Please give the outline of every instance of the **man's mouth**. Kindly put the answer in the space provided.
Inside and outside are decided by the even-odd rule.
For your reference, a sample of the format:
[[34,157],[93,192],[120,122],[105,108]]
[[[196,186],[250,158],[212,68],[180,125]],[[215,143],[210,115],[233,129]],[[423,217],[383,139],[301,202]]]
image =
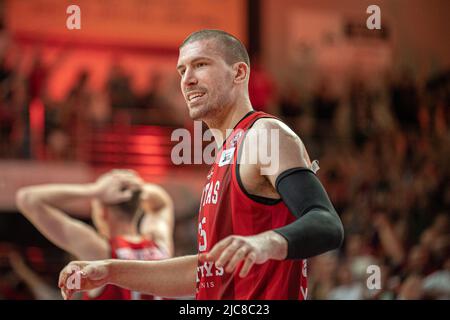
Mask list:
[[205,93],[205,92],[194,91],[187,94],[187,99],[189,103],[193,103],[197,101],[206,94]]

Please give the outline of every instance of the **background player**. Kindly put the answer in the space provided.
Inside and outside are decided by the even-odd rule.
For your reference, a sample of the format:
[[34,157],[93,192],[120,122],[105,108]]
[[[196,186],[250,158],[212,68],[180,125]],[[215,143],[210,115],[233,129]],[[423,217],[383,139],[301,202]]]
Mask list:
[[[24,216],[45,236],[57,246],[80,259],[87,260],[105,259],[110,258],[144,260],[152,260],[170,257],[173,251],[172,235],[174,222],[172,201],[166,192],[160,187],[153,184],[145,184],[138,175],[131,171],[125,170],[114,170],[101,176],[94,184],[52,184],[26,187],[19,190],[17,196],[17,204]],[[97,231],[89,225],[71,217],[60,209],[63,204],[76,199],[88,199],[92,201],[92,219]],[[138,293],[109,285],[96,291],[92,291],[84,298],[97,299],[139,299]]]

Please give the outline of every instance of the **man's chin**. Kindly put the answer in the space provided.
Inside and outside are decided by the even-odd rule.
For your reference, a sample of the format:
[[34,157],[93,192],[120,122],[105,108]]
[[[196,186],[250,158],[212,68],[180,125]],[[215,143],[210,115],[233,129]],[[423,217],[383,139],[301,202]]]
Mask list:
[[201,119],[201,115],[199,113],[195,112],[190,112],[189,115],[191,119],[191,120],[196,121],[200,121]]
[[195,121],[198,120],[203,120],[207,114],[208,113],[206,109],[204,107],[200,106],[195,106],[197,107],[191,107],[189,110],[189,114],[191,119]]

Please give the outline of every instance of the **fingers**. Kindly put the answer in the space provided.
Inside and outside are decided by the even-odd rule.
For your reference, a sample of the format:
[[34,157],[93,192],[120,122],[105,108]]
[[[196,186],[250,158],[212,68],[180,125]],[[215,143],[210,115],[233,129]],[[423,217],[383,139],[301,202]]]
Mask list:
[[139,188],[145,183],[142,179],[138,174],[133,171],[129,170],[113,170],[102,175],[97,179],[97,183],[103,188],[111,187],[111,185],[122,185],[126,186],[130,188]]
[[250,248],[246,246],[242,246],[244,247],[240,247],[235,253],[226,267],[225,271],[230,273],[234,271],[236,267],[242,260],[246,258],[248,251],[249,253]]
[[198,253],[198,258],[199,262],[204,262],[208,261],[207,257],[207,253],[200,253],[199,255]]
[[208,260],[212,260],[217,261],[217,260],[222,252],[233,240],[233,238],[232,237],[228,237],[218,242],[213,248],[207,255],[206,257]]
[[106,269],[103,267],[99,265],[88,265],[80,271],[81,277],[84,278],[95,281],[104,279],[107,275]]
[[60,289],[61,293],[61,294],[64,300],[67,300],[67,296],[64,289],[62,288]]
[[67,265],[60,273],[58,281],[58,286],[59,288],[63,288],[65,286],[67,278],[69,274],[67,271]]
[[256,255],[252,252],[248,254],[246,258],[243,266],[239,274],[239,276],[243,278],[243,277],[247,276],[250,270],[254,264],[256,260]]
[[235,270],[239,263],[242,262],[251,251],[251,247],[247,243],[241,239],[234,237],[228,237],[217,244],[206,257],[207,260],[211,260],[216,261],[216,267],[225,267],[225,272],[231,273]]
[[216,266],[218,267],[222,267],[226,265],[234,255],[238,249],[239,249],[241,244],[238,241],[234,240],[230,245],[223,250],[221,255],[220,256],[216,261]]
[[72,289],[67,288],[67,284],[68,278],[72,273],[77,272],[74,268],[73,270],[73,265],[70,264],[67,266],[61,271],[58,282],[58,286],[61,290],[61,294],[64,300],[68,300],[72,297],[73,293]]
[[64,300],[70,300],[72,296],[73,295],[72,290],[64,288],[61,288],[61,294]]
[[139,185],[143,184],[143,181],[136,171],[128,169],[121,169],[119,170],[113,170],[112,173],[113,176],[122,180],[125,181]]
[[61,290],[61,294],[65,300],[72,298],[73,294],[80,291],[89,290],[93,285],[92,281],[97,281],[97,280],[105,278],[107,274],[105,267],[100,266],[93,263],[79,262],[72,262],[66,266],[60,273],[58,281],[58,286]]
[[118,203],[127,201],[131,199],[133,195],[133,191],[129,189],[124,189],[126,190],[123,190],[117,195],[116,202],[118,202]]
[[139,175],[136,170],[130,169],[114,169],[109,172],[110,174],[121,175],[119,174],[126,175],[132,176],[139,177]]
[[127,180],[122,182],[122,186],[126,188],[127,190],[136,191],[141,190],[143,186],[143,184],[138,181],[133,181]]
[[99,197],[103,203],[108,204],[115,204],[123,202],[130,200],[133,196],[134,192],[141,189],[142,185],[137,182],[135,182],[116,177],[112,177],[112,178],[104,182],[101,188],[101,193]]
[[143,182],[133,176],[125,175],[121,175],[123,176],[118,176],[114,177],[113,184],[116,184],[115,185],[118,191],[119,190],[123,192],[123,196],[132,196],[132,192],[140,190],[143,186]]
[[239,265],[244,262],[238,276],[243,277],[247,276],[254,264],[258,261],[258,263],[262,263],[266,260],[261,258],[261,254],[255,245],[249,237],[230,236],[218,242],[209,253],[205,253],[199,254],[199,262],[211,261],[215,261],[216,267],[225,267],[225,271],[228,273],[234,272]]

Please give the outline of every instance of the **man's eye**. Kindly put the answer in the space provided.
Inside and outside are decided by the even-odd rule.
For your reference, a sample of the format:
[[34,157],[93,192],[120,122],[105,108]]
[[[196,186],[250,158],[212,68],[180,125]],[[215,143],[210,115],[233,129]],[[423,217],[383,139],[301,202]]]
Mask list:
[[203,63],[199,63],[195,66],[199,67],[206,66],[206,63],[201,62]]

